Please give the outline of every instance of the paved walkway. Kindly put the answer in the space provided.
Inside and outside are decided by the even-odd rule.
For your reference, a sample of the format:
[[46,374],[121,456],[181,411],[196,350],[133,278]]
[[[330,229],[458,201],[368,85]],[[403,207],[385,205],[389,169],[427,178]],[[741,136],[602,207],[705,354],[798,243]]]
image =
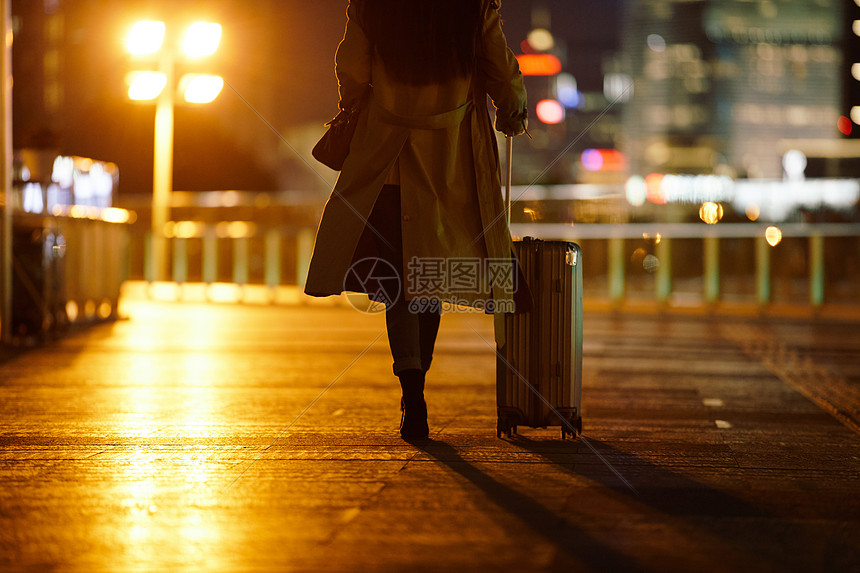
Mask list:
[[559,430],[525,430],[511,441],[495,438],[494,370],[490,319],[479,314],[446,314],[428,387],[432,441],[412,446],[397,437],[399,389],[391,373],[382,315],[366,316],[346,307],[202,305],[136,302],[125,305],[130,320],[101,326],[4,361],[0,373],[0,569],[6,571],[406,571],[510,570],[525,571],[859,571],[860,563],[860,440],[855,430],[860,374],[860,330],[857,323],[792,321],[590,313],[585,317],[584,440],[561,442]]

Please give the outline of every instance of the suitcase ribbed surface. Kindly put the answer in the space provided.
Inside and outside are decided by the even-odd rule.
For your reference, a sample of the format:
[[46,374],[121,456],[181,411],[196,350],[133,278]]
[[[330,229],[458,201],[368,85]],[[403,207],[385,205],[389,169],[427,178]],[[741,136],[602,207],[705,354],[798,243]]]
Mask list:
[[506,344],[498,349],[497,376],[498,433],[511,434],[520,425],[535,427],[561,426],[563,437],[581,429],[582,296],[581,251],[577,244],[560,241],[547,241],[528,238],[514,243],[519,262],[532,294],[533,307],[530,312],[505,315]]

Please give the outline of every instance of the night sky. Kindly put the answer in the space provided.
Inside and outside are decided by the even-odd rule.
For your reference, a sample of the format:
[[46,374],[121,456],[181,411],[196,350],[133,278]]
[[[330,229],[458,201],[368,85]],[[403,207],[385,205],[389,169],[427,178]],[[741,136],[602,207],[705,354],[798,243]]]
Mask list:
[[[144,0],[121,2],[86,0],[64,0],[58,4],[64,16],[63,75],[65,97],[61,114],[45,114],[38,104],[40,95],[38,64],[44,44],[39,32],[43,1],[15,0],[12,8],[19,24],[14,49],[15,82],[14,133],[16,147],[48,146],[62,153],[113,161],[120,165],[122,193],[150,193],[154,106],[133,104],[125,97],[125,73],[134,68],[121,43],[132,22],[142,18],[162,19],[177,30],[194,19],[209,19],[223,23],[223,36],[216,59],[206,65],[221,75],[268,120],[300,147],[308,144],[294,130],[318,128],[336,111],[337,95],[333,67],[334,52],[344,30],[346,1],[256,0],[252,2],[235,0],[185,1]],[[214,103],[195,108],[176,108],[174,188],[178,190],[236,189],[275,190],[290,182],[289,169],[306,169],[278,147],[285,146],[228,86]],[[551,30],[566,46],[566,70],[576,75],[581,90],[600,91],[602,57],[618,49],[622,1],[544,0],[540,4],[551,13]],[[516,52],[531,27],[535,2],[528,0],[505,0],[501,9],[510,46]],[[286,166],[273,169],[273,155],[282,155]]]

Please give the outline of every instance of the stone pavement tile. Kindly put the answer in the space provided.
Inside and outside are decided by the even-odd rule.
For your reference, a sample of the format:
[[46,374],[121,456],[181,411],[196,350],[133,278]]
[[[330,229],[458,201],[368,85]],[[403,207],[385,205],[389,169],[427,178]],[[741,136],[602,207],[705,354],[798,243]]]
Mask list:
[[[586,317],[583,402],[586,440],[561,442],[557,428],[527,429],[510,440],[496,438],[491,320],[479,315],[445,315],[427,392],[434,441],[412,445],[397,436],[399,394],[384,336],[384,319],[343,308],[139,304],[130,308],[131,320],[102,326],[4,362],[0,397],[0,569],[87,571],[240,571],[633,570],[800,571],[851,570],[860,561],[858,509],[860,460],[858,438],[747,352],[712,319],[591,314]],[[824,361],[828,368],[852,371],[844,357],[859,349],[843,330],[834,355],[826,328],[790,323],[790,338],[778,339]]]

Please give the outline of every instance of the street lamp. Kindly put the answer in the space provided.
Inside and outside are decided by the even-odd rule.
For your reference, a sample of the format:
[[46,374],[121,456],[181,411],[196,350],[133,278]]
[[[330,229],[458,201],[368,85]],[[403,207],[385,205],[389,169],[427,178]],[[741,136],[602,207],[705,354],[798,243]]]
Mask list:
[[[151,267],[148,271],[151,280],[163,280],[166,276],[166,242],[164,230],[169,218],[170,198],[172,188],[175,92],[177,85],[174,80],[175,51],[172,46],[165,46],[166,26],[161,21],[139,21],[132,28],[127,38],[127,49],[135,57],[155,65],[156,70],[134,71],[127,76],[129,98],[135,101],[155,101],[156,106],[154,139],[152,220]],[[195,22],[188,27],[181,44],[182,54],[186,59],[194,60],[208,57],[215,53],[220,42],[221,24],[206,22]],[[213,101],[223,89],[223,78],[213,75],[196,73],[183,75],[178,84],[178,90],[186,102],[193,104],[204,104]]]

